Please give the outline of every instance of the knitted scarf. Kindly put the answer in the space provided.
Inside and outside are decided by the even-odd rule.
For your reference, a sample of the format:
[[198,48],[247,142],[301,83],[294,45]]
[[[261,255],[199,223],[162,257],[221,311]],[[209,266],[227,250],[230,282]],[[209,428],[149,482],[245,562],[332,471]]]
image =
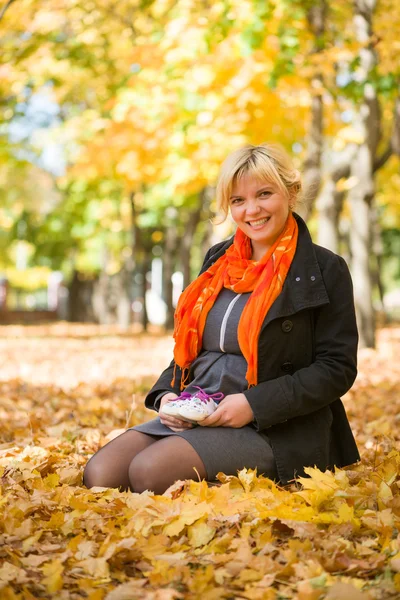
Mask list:
[[233,243],[217,261],[191,283],[181,294],[175,313],[174,337],[175,341],[174,354],[175,364],[182,369],[181,390],[187,385],[190,365],[197,356],[202,347],[202,339],[207,316],[223,287],[238,293],[252,292],[242,312],[238,326],[238,340],[240,348],[247,362],[246,379],[250,387],[257,383],[258,350],[258,340],[262,324],[271,306],[281,291],[296,250],[298,234],[298,228],[296,220],[290,212],[283,231],[274,244],[259,261],[251,260],[252,248],[250,239],[238,228],[235,234]]

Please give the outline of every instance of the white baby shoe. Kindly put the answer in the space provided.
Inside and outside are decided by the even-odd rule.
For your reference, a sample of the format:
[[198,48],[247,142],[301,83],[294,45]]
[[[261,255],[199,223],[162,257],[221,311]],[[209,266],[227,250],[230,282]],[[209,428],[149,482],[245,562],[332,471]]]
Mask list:
[[169,416],[180,418],[179,409],[187,402],[191,399],[192,395],[187,392],[182,392],[180,396],[174,399],[168,400],[162,407],[159,412]]
[[218,406],[219,401],[224,398],[224,394],[219,392],[213,394],[209,394],[197,386],[198,390],[191,398],[184,402],[177,408],[179,417],[180,417],[187,421],[196,423],[202,421],[214,412]]

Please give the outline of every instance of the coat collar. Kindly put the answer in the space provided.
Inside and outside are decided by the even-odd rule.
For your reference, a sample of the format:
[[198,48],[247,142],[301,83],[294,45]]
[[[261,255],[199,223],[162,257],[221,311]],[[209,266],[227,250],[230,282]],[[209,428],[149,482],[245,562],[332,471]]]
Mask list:
[[[263,327],[274,319],[294,314],[302,310],[321,306],[329,303],[329,299],[309,231],[303,219],[293,212],[299,227],[297,249],[282,290],[268,312]],[[226,252],[227,248],[233,243],[233,236],[221,246],[216,253],[212,255],[203,270],[205,270]]]

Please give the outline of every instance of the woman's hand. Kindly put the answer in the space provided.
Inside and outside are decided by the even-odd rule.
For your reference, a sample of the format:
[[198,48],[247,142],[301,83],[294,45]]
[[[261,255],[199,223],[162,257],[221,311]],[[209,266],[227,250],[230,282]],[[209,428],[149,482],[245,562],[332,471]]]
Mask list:
[[253,421],[254,415],[249,403],[243,393],[227,395],[219,404],[214,413],[199,423],[200,426],[216,427],[220,426],[238,428],[242,427]]
[[191,423],[176,418],[168,415],[164,415],[161,411],[162,406],[169,400],[174,400],[172,399],[178,398],[177,394],[171,392],[166,394],[161,398],[160,405],[159,415],[161,423],[175,432],[184,431],[193,427]]

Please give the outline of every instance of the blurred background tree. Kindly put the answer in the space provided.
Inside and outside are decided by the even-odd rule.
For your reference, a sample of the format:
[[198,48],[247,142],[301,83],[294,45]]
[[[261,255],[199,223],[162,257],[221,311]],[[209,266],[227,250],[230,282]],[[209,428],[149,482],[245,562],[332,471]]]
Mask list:
[[246,143],[279,142],[289,150],[304,178],[304,199],[298,209],[321,244],[345,256],[352,269],[362,346],[374,346],[376,309],[383,312],[385,300],[400,286],[399,245],[400,234],[399,169],[400,142],[399,49],[400,5],[394,0],[354,0],[353,4],[335,0],[226,0],[214,1],[178,0],[90,1],[83,4],[73,0],[42,3],[35,0],[7,0],[0,10],[1,59],[0,100],[1,181],[0,216],[1,268],[13,288],[24,289],[36,279],[39,289],[50,272],[59,271],[69,286],[68,317],[74,320],[95,320],[128,326],[135,317],[146,327],[149,319],[171,327],[178,286],[187,284],[199,268],[205,250],[212,243],[231,234],[231,224],[213,227],[215,181],[221,162],[231,150]]

